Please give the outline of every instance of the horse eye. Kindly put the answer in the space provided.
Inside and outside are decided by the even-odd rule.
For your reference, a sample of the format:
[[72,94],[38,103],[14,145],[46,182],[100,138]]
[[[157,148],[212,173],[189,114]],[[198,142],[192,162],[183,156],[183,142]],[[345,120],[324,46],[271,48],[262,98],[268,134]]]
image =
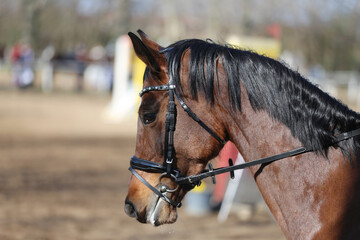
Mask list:
[[146,125],[151,123],[155,121],[156,117],[156,114],[154,113],[147,113],[143,115],[143,123]]

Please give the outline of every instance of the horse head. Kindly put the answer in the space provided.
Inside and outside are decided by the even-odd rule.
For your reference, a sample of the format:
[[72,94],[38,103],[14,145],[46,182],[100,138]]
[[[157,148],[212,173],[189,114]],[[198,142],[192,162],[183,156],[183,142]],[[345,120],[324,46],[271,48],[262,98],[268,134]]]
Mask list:
[[[162,224],[175,222],[177,218],[176,208],[191,187],[187,186],[179,186],[175,183],[173,174],[184,176],[197,174],[203,171],[208,161],[216,156],[224,144],[218,139],[225,139],[226,135],[222,119],[217,118],[218,114],[213,113],[222,111],[221,107],[215,104],[211,105],[205,100],[206,96],[199,94],[196,100],[192,97],[188,79],[190,52],[185,52],[181,57],[182,61],[178,70],[183,91],[178,91],[175,85],[171,83],[171,71],[166,54],[171,48],[166,49],[149,39],[146,34],[139,30],[140,39],[134,33],[129,33],[136,54],[146,65],[143,81],[143,90],[141,94],[141,102],[138,112],[138,121],[136,146],[133,164],[138,160],[142,166],[130,168],[133,173],[130,180],[128,193],[125,203],[125,211],[129,216],[134,217],[140,222],[145,223],[149,222],[156,226]],[[181,105],[183,109],[186,101],[186,107],[191,108],[204,122],[209,131],[200,126],[188,113],[176,107]],[[166,170],[164,164],[171,160],[171,163],[167,163],[171,169]],[[169,110],[172,100],[174,109]],[[218,89],[214,89],[215,93],[221,94]],[[172,123],[167,126],[167,121]],[[176,98],[171,94],[177,94]],[[217,139],[211,135],[216,135]],[[172,113],[173,117],[169,117]]]

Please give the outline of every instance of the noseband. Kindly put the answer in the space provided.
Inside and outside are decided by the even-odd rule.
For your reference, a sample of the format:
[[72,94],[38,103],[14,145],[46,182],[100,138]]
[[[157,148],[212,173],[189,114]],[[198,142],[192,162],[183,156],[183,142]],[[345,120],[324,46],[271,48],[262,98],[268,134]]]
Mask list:
[[[167,196],[167,193],[171,193],[177,191],[180,185],[184,190],[190,190],[196,186],[201,184],[201,180],[210,177],[215,185],[215,176],[223,173],[230,172],[230,177],[234,179],[234,171],[261,164],[265,164],[286,158],[291,157],[305,153],[315,151],[313,150],[302,147],[288,151],[283,153],[233,166],[233,161],[229,158],[229,166],[215,169],[209,163],[209,169],[204,170],[202,173],[195,175],[187,176],[181,175],[180,170],[175,166],[174,160],[175,156],[174,141],[174,136],[177,114],[175,102],[175,96],[184,111],[213,137],[220,143],[224,145],[226,142],[204,123],[199,118],[185,103],[181,98],[176,90],[176,86],[171,77],[167,85],[150,86],[142,89],[139,95],[142,97],[145,93],[153,91],[169,91],[169,98],[168,109],[166,114],[165,129],[164,156],[164,160],[163,164],[157,163],[139,158],[135,156],[131,157],[129,169],[135,177],[136,177],[159,197],[174,207],[181,207],[181,202],[175,202]],[[159,189],[154,187],[134,170],[138,170],[151,173],[157,173],[161,174],[159,178]],[[336,136],[333,145],[337,143],[354,137],[360,135],[360,128],[352,131],[343,133]],[[162,178],[166,177],[169,178],[178,185],[174,189],[170,189],[165,185],[161,183]]]

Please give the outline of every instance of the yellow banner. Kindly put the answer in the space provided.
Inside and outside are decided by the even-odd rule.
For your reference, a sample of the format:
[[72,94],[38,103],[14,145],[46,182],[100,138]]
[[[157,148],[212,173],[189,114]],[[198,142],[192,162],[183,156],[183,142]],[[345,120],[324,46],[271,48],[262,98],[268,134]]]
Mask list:
[[228,44],[234,45],[242,49],[254,51],[265,56],[276,59],[280,57],[281,51],[281,45],[280,41],[272,38],[249,37],[247,37],[230,36],[227,40]]

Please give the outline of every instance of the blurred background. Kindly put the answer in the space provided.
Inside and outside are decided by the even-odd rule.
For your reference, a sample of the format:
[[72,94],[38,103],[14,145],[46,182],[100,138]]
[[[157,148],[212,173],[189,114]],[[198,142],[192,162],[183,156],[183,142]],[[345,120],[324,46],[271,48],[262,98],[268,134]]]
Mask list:
[[[180,1],[142,0],[0,0],[0,239],[176,239],[283,239],[282,234],[266,208],[249,174],[245,172],[235,183],[227,185],[227,176],[219,178],[215,188],[208,181],[199,189],[195,189],[185,201],[185,205],[179,212],[178,223],[157,228],[141,224],[125,215],[123,208],[130,174],[127,169],[135,148],[137,106],[139,102],[138,92],[141,88],[144,65],[134,56],[130,41],[126,36],[127,32],[141,29],[163,46],[184,38],[209,38],[216,42],[237,45],[283,61],[332,95],[356,110],[360,110],[360,2],[355,0],[295,0],[291,1],[279,0],[184,0]],[[213,163],[219,166],[229,156],[237,157],[236,149],[230,146]],[[224,195],[228,197],[226,204],[222,204]],[[235,192],[234,196],[229,196],[229,192]]]

